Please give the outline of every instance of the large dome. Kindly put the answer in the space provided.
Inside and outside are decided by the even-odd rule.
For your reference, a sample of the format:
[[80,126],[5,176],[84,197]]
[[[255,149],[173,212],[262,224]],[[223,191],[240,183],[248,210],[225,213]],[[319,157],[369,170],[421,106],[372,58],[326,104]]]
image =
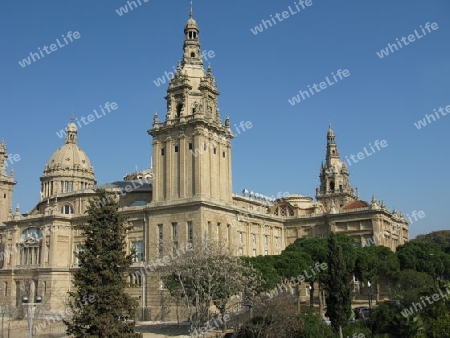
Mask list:
[[96,184],[94,170],[88,157],[84,151],[77,145],[77,127],[73,121],[68,124],[66,131],[66,135],[65,144],[57,150],[53,154],[49,161],[45,166],[43,175],[41,179],[42,184],[41,189],[41,198],[45,198],[60,193],[69,193],[73,191],[81,190],[92,187]]
[[63,170],[70,170],[88,172],[93,174],[94,172],[90,161],[88,157],[84,151],[75,144],[68,143],[59,148],[52,156],[46,166],[45,173],[48,172]]

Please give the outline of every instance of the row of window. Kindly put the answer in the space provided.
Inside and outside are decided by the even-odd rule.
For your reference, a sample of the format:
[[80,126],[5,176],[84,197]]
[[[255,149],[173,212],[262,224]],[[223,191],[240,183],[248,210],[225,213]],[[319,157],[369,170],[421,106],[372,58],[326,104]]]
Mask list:
[[[199,150],[198,151],[200,153],[201,153],[208,150],[208,143],[205,142],[203,145],[203,151]],[[177,153],[179,152],[179,145],[175,145],[174,148],[174,152]],[[165,156],[165,148],[161,148],[161,156]],[[192,150],[193,150],[193,144],[191,143],[189,143],[189,150]],[[217,154],[217,148],[215,147],[213,147],[213,154]],[[197,155],[197,150],[192,151],[191,152],[194,156],[198,156]],[[226,152],[224,151],[222,151],[222,155],[224,159],[226,156]]]
[[[74,182],[72,181],[60,181],[60,186],[59,193],[66,193],[73,192],[74,190]],[[51,182],[47,182],[42,184],[41,188],[41,192],[46,194],[44,195],[48,196],[53,195],[54,193],[54,183],[52,180]],[[89,183],[81,181],[79,183],[79,189],[82,190],[87,188],[90,187]]]
[[[186,224],[187,228],[187,240],[192,243],[194,235],[193,230],[193,225],[192,221],[188,221]],[[175,222],[171,224],[172,226],[172,239],[174,242],[178,241],[179,233],[178,223]],[[164,239],[164,235],[163,224],[158,224],[158,238],[161,243]]]
[[[239,247],[238,250],[238,256],[244,256],[244,249],[243,247]],[[254,248],[252,250],[252,256],[255,257],[257,256],[257,250],[258,249]],[[269,250],[265,249],[267,250],[264,250],[264,255],[269,255]],[[280,254],[280,251],[276,251],[275,253],[276,255]]]
[[[244,244],[244,232],[240,231],[238,231],[238,242],[242,244],[243,242]],[[251,235],[252,240],[252,244],[257,244],[257,234],[253,233]],[[264,243],[265,246],[269,245],[269,235],[264,235],[263,239]],[[279,238],[281,237],[274,237],[274,243],[277,248],[279,245]]]

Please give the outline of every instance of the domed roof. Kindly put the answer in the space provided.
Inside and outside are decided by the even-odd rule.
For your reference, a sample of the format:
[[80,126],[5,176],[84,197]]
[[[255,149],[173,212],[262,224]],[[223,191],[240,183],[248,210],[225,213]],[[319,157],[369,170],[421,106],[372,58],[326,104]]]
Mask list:
[[327,137],[335,137],[334,131],[331,129],[331,125],[328,130]]
[[88,157],[84,151],[75,144],[71,143],[67,143],[61,147],[53,154],[48,163],[46,167],[49,170],[65,170],[69,169],[93,172],[92,166]]
[[192,18],[189,18],[185,26],[185,29],[190,29],[195,28],[193,29],[198,29],[198,26],[196,20],[191,17]]
[[190,10],[189,18],[185,26],[185,30],[190,29],[194,29],[198,30],[198,26],[196,21],[193,17],[192,2],[191,1]]
[[57,150],[54,153],[45,167],[44,172],[44,176],[51,176],[55,174],[66,176],[83,176],[89,179],[94,179],[94,171],[90,161],[86,154],[77,144],[77,128],[73,120],[67,125],[65,144]]
[[68,125],[66,129],[68,133],[70,131],[74,132],[77,132],[77,128],[74,122],[72,120]]

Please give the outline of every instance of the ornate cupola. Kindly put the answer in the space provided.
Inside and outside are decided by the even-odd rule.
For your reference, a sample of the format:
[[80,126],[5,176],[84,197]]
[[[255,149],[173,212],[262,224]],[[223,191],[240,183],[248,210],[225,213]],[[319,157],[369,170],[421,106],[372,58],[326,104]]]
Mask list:
[[338,148],[335,137],[335,133],[329,124],[327,135],[327,143],[325,164],[321,164],[320,176],[320,186],[316,190],[316,198],[325,205],[326,209],[330,210],[333,205],[337,211],[350,203],[356,200],[355,192],[349,181],[349,174],[345,163],[341,161]]
[[183,48],[184,53],[183,56],[183,65],[188,64],[203,65],[203,63],[200,46],[199,35],[200,30],[199,29],[196,21],[193,19],[192,4],[191,5],[189,17],[184,29],[185,37]]
[[231,139],[235,136],[231,133],[229,118],[223,124],[218,106],[218,97],[219,93],[211,66],[204,70],[199,35],[200,31],[196,22],[193,17],[191,4],[189,18],[184,29],[183,60],[178,65],[177,70],[167,89],[167,110],[165,121],[161,122],[157,113],[153,118],[153,128],[147,132],[153,137],[153,154],[155,179],[153,189],[153,203],[169,200],[175,200],[195,197],[213,199],[225,201],[231,201]]
[[41,200],[55,195],[67,193],[92,187],[96,184],[94,170],[88,157],[84,151],[78,147],[77,140],[77,129],[73,117],[66,129],[66,133],[65,144],[56,151],[45,166],[43,176],[40,178],[41,182]]

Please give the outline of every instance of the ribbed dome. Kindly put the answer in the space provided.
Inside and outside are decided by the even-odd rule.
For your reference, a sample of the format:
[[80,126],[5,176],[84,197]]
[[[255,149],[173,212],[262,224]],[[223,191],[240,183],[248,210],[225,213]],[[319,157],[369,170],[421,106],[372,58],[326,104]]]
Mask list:
[[44,172],[44,177],[55,176],[62,177],[60,176],[78,177],[82,177],[88,180],[95,180],[93,168],[89,159],[85,152],[77,145],[77,128],[72,119],[72,122],[68,123],[66,130],[66,135],[65,144],[57,150],[56,150],[45,167]]
[[198,26],[196,20],[192,18],[189,18],[186,24],[185,29],[197,29],[198,31]]
[[335,137],[334,131],[330,128],[332,127],[329,127],[327,135],[327,137]]
[[89,159],[85,152],[75,144],[71,143],[67,143],[58,149],[52,156],[46,166],[44,173],[49,173],[53,171],[62,170],[70,170],[88,172],[94,174],[93,169]]

